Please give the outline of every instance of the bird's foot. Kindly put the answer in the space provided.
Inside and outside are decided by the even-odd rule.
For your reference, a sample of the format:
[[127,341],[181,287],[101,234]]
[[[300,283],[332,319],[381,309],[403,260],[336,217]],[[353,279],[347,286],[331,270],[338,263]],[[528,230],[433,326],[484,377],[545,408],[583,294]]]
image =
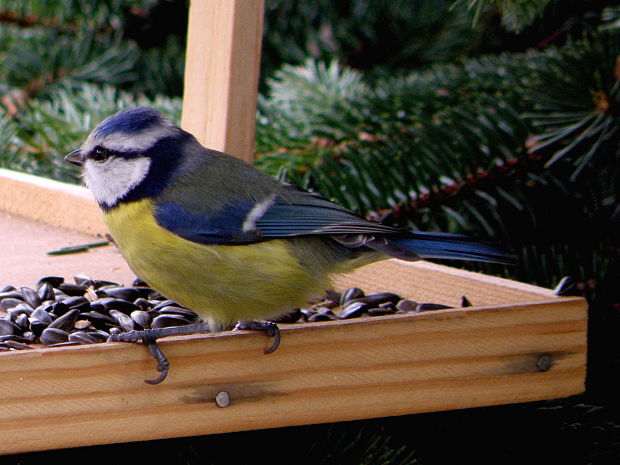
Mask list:
[[168,336],[175,335],[185,335],[210,331],[207,323],[201,322],[182,326],[140,330],[131,331],[123,333],[112,335],[108,338],[108,342],[125,342],[136,343],[141,342],[147,346],[150,352],[157,362],[157,370],[161,373],[158,377],[152,380],[144,380],[149,384],[158,384],[162,382],[168,374],[170,365],[168,360],[159,347],[157,343],[157,339]]
[[281,337],[278,325],[276,323],[269,321],[239,321],[234,330],[247,330],[264,331],[269,336],[274,338],[273,345],[263,353],[268,354],[274,352],[279,346]]

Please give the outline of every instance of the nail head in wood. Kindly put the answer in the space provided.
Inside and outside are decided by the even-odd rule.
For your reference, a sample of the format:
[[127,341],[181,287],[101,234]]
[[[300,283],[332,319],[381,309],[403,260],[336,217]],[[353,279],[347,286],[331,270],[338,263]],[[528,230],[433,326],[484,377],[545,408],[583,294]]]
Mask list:
[[215,398],[216,405],[221,408],[224,408],[230,405],[230,397],[228,393],[229,392],[223,391],[217,394]]

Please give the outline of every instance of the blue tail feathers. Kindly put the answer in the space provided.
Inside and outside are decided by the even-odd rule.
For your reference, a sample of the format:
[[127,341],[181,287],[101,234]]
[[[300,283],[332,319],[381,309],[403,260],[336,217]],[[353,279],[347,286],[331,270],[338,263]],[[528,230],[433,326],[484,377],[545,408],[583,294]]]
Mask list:
[[[505,249],[469,236],[441,233],[414,232],[407,236],[400,238],[390,237],[390,241],[400,248],[423,259],[442,259],[465,260],[509,264],[514,264],[516,260],[514,255]],[[399,256],[395,258],[406,258]]]

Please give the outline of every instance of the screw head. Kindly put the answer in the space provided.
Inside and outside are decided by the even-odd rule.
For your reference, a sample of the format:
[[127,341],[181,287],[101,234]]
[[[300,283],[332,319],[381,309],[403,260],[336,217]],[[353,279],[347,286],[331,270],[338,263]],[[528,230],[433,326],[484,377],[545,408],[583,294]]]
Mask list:
[[536,363],[536,366],[539,371],[544,372],[549,371],[552,365],[552,361],[551,356],[547,354],[542,354],[538,359]]
[[218,407],[223,408],[229,406],[230,402],[230,397],[228,393],[229,392],[223,391],[217,394],[215,398],[215,402]]

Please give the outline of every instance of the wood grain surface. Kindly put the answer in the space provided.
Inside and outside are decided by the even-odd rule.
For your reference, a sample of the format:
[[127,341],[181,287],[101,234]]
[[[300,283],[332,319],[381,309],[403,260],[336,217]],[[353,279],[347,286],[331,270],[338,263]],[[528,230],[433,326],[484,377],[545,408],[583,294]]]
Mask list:
[[[80,446],[389,416],[563,397],[583,391],[586,365],[586,332],[585,303],[578,298],[560,298],[528,304],[470,308],[322,323],[282,325],[282,345],[271,355],[262,354],[271,342],[264,334],[243,332],[176,337],[160,342],[171,363],[170,375],[158,386],[145,385],[144,379],[156,377],[155,364],[144,346],[119,343],[42,349],[0,354],[0,452],[7,453]],[[214,399],[221,391],[229,394],[232,403],[224,409],[217,406]],[[550,357],[551,367],[542,373],[536,365],[541,356]]]

